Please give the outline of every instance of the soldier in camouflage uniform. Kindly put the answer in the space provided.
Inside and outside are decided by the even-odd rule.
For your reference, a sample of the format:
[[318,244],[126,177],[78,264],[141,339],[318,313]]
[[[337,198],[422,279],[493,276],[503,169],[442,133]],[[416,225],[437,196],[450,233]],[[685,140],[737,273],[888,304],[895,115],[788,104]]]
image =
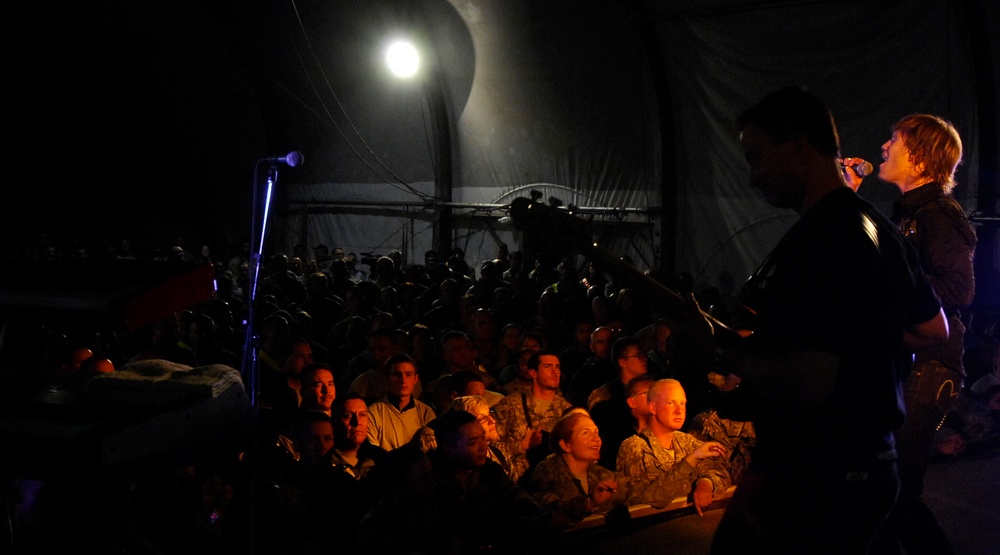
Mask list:
[[699,516],[715,495],[721,494],[730,486],[731,480],[719,457],[725,454],[725,448],[718,442],[703,442],[681,431],[686,415],[686,398],[683,388],[677,380],[665,379],[654,383],[646,393],[652,418],[649,426],[636,435],[624,440],[618,452],[617,469],[630,483],[629,504],[649,504],[655,507],[665,506],[678,497],[685,497],[692,493],[695,507]]
[[572,405],[559,393],[560,365],[558,357],[553,351],[543,350],[533,354],[528,362],[528,370],[533,380],[532,391],[525,393],[514,393],[507,396],[494,407],[502,450],[511,456],[512,476],[515,482],[550,452],[547,437],[555,424]]
[[627,496],[615,473],[599,464],[602,441],[595,423],[586,413],[573,412],[557,421],[552,431],[550,445],[553,452],[537,465],[527,481],[526,489],[545,507],[552,511],[555,526],[560,529],[570,528],[587,516],[596,513],[605,514],[617,506],[627,511],[625,504]]

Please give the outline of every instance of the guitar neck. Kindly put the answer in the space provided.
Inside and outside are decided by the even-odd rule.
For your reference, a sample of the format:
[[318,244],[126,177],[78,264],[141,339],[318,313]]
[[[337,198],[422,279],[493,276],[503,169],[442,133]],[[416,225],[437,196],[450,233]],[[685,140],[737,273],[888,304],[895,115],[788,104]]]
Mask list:
[[721,321],[703,310],[695,312],[691,301],[623,260],[617,255],[593,241],[589,222],[563,210],[524,198],[519,198],[512,201],[510,213],[515,225],[520,229],[533,232],[553,250],[580,254],[622,282],[640,298],[654,305],[662,311],[664,315],[678,322],[688,322],[695,317],[703,318],[712,324],[716,338],[721,343],[738,342],[741,338],[740,334]]

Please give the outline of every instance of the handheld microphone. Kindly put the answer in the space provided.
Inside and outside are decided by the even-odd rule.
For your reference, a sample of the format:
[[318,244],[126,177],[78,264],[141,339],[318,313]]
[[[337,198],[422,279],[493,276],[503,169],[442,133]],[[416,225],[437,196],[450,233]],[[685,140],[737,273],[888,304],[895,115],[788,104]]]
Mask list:
[[291,167],[296,167],[302,164],[304,160],[303,155],[297,151],[293,151],[282,157],[271,157],[265,158],[261,161],[268,162],[274,162],[286,164]]
[[864,161],[852,166],[848,166],[844,164],[843,159],[838,160],[840,166],[844,169],[851,168],[858,176],[863,178],[869,176],[873,171],[873,166],[870,162]]

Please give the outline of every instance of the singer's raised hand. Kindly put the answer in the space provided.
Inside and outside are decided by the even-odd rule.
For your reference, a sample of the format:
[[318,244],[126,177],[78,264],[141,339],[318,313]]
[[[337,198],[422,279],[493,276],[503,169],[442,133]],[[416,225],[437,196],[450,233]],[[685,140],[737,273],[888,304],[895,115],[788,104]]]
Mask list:
[[864,177],[870,173],[871,164],[860,158],[845,158],[840,161],[842,172],[846,183],[852,190],[857,191]]

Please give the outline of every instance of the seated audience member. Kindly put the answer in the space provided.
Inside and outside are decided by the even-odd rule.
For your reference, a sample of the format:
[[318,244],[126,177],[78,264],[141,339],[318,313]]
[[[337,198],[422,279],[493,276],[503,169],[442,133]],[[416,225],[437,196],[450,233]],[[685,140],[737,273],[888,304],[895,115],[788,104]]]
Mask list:
[[651,418],[646,395],[649,388],[657,380],[648,374],[643,374],[630,379],[623,392],[614,399],[597,403],[589,413],[601,431],[602,443],[600,464],[611,470],[617,470],[617,462],[618,450],[625,439],[635,435],[648,426]]
[[318,410],[330,416],[333,403],[336,397],[336,389],[333,373],[329,366],[323,363],[312,363],[305,366],[299,375],[301,403],[301,410]]
[[349,505],[342,500],[353,497],[355,490],[354,480],[330,465],[330,453],[334,444],[334,432],[331,418],[321,411],[305,410],[298,414],[290,429],[290,443],[285,443],[295,462],[283,466],[276,488],[264,492],[259,499],[262,504],[260,526],[257,532],[261,547],[268,552],[282,552],[295,545],[295,550],[307,552],[324,546],[331,534],[338,537],[352,533],[360,514],[351,519]]
[[486,432],[475,416],[465,411],[452,411],[436,419],[431,426],[437,438],[437,448],[431,454],[434,489],[433,501],[443,518],[445,527],[449,534],[456,539],[459,547],[458,553],[472,553],[486,549],[511,550],[540,540],[551,533],[549,513],[507,475],[500,466],[489,460]]
[[409,442],[417,431],[436,417],[431,407],[415,398],[414,389],[419,377],[415,364],[409,355],[401,353],[390,358],[386,364],[389,370],[389,390],[387,396],[373,403],[369,408],[369,421],[368,440],[389,452]]
[[441,356],[444,363],[442,370],[442,374],[455,374],[462,371],[471,371],[477,373],[481,377],[489,389],[495,387],[496,379],[477,363],[477,346],[465,333],[455,330],[443,334],[441,341]]
[[[388,369],[386,362],[394,355],[404,352],[404,335],[401,331],[387,327],[380,327],[375,329],[370,333],[368,341],[368,349],[351,360],[340,383],[345,383],[349,391],[360,393],[368,404],[372,403],[386,395],[388,388]],[[420,388],[416,387],[416,396],[420,396]]]
[[542,505],[553,512],[554,525],[560,529],[570,528],[588,515],[596,513],[606,513],[617,505],[624,506],[627,496],[614,473],[598,463],[601,451],[601,440],[597,426],[591,418],[580,412],[573,412],[563,417],[554,425],[550,438],[552,453],[539,463],[530,476],[526,488]]
[[285,356],[282,362],[281,370],[285,377],[288,387],[294,394],[298,405],[301,405],[301,388],[300,375],[305,366],[314,362],[311,340],[301,337],[294,337],[288,340],[288,348]]
[[499,440],[499,436],[496,421],[491,413],[491,409],[487,402],[482,397],[474,395],[468,395],[455,398],[446,412],[457,410],[463,410],[475,416],[486,432],[486,437],[488,444],[488,458],[500,465],[509,476],[513,476],[513,469],[510,457],[504,452]]
[[673,361],[676,338],[674,331],[679,325],[666,318],[659,318],[651,326],[652,345],[648,353],[648,361],[649,371],[661,377],[674,377]]
[[527,364],[532,355],[537,350],[527,349],[523,349],[519,353],[514,363],[503,370],[501,374],[502,392],[507,395],[524,392],[529,392],[533,386],[533,380],[531,379]]
[[547,437],[555,423],[571,405],[559,392],[560,374],[560,362],[555,352],[543,350],[532,354],[527,364],[529,374],[533,381],[532,390],[508,395],[494,407],[497,417],[500,440],[505,451],[511,455],[514,474],[518,480],[535,464],[545,457],[549,451]]
[[386,456],[386,451],[368,441],[369,417],[368,408],[360,394],[349,392],[341,398],[337,399],[332,409],[334,436],[334,448],[330,451],[332,463],[340,468],[357,480],[365,479],[373,467]]
[[566,389],[566,398],[575,406],[585,406],[592,391],[615,378],[618,374],[617,366],[611,358],[611,348],[616,338],[616,331],[611,326],[599,326],[592,332],[590,343],[592,356],[586,360],[573,377]]
[[629,504],[649,504],[655,507],[665,506],[678,497],[693,496],[693,503],[700,516],[704,508],[711,503],[713,496],[723,493],[730,485],[730,478],[719,459],[726,452],[719,442],[702,442],[681,431],[686,417],[686,399],[683,388],[677,380],[665,379],[654,383],[647,392],[649,409],[652,416],[649,427],[624,441],[619,449],[617,469],[630,483]]
[[367,440],[368,420],[367,406],[358,393],[348,393],[341,399],[337,399],[333,407],[334,448],[329,451],[329,464],[355,481],[352,488],[343,488],[345,495],[337,502],[340,503],[339,519],[329,524],[340,526],[341,533],[337,538],[338,552],[345,552],[344,546],[352,546],[357,525],[365,514],[375,506],[381,495],[380,489],[371,477],[375,469],[384,463],[387,452]]
[[561,389],[566,390],[574,375],[593,354],[590,345],[590,337],[595,328],[592,318],[587,316],[578,319],[574,324],[573,333],[573,344],[562,351],[560,355],[562,367]]
[[631,335],[617,339],[612,347],[611,358],[617,369],[617,376],[608,382],[593,390],[588,397],[586,405],[588,411],[592,411],[597,404],[609,400],[619,405],[624,405],[625,395],[625,389],[630,380],[639,376],[647,374],[647,353],[643,351],[639,340]]
[[633,419],[626,395],[627,386],[631,380],[647,374],[647,357],[639,339],[633,336],[626,336],[615,341],[612,347],[610,358],[618,371],[616,377],[592,391],[588,397],[586,405],[594,420],[603,433],[604,444],[601,462],[606,468],[615,469],[618,448],[623,440],[633,434]]
[[521,329],[516,323],[505,323],[501,329],[497,345],[495,375],[498,379],[504,368],[515,363],[517,354],[520,350],[521,340]]
[[750,461],[750,456],[752,449],[756,442],[756,435],[752,422],[732,420],[720,417],[715,409],[709,409],[700,413],[693,418],[688,432],[700,441],[714,441],[721,444],[729,455],[725,461],[725,466],[730,475],[732,483],[737,485],[739,477]]

